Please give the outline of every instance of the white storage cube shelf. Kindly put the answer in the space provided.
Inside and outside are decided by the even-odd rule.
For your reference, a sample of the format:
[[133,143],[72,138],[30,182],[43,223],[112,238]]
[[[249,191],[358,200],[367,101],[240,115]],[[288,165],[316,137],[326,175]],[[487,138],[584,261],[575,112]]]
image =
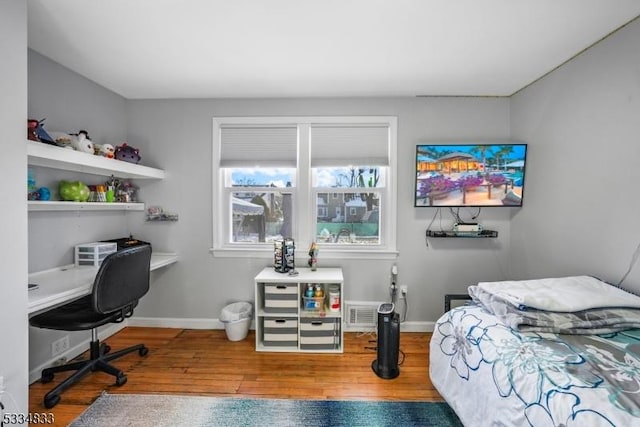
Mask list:
[[108,255],[117,251],[117,243],[103,242],[94,242],[77,245],[75,247],[75,262],[76,266],[92,266],[96,267],[100,266],[102,262]]
[[[343,309],[341,304],[338,310],[331,310],[328,303],[329,290],[338,287],[341,301],[343,293],[343,278],[341,268],[320,268],[315,271],[305,268],[298,268],[299,275],[291,276],[277,272],[272,268],[266,268],[255,278],[256,310],[256,351],[343,353]],[[324,296],[311,298],[304,296],[307,284],[320,285],[324,292]]]

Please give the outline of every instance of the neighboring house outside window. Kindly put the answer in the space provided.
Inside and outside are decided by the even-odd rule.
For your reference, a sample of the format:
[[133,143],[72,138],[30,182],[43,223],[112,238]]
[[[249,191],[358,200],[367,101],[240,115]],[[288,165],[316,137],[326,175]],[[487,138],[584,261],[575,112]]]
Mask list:
[[297,250],[302,250],[312,242],[317,242],[325,256],[344,254],[354,257],[376,257],[391,258],[396,256],[396,190],[396,117],[231,117],[214,119],[213,155],[214,169],[213,183],[214,219],[213,253],[222,256],[253,256],[273,253],[273,241],[288,237],[295,238]]

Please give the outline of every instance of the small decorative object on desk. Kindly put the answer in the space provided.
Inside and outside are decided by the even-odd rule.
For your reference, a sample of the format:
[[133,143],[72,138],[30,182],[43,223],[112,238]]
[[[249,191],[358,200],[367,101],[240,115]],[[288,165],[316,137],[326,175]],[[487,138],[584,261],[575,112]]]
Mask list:
[[316,242],[312,242],[309,251],[309,257],[308,264],[312,271],[316,271],[317,269],[317,260],[318,250],[319,252],[318,246]]
[[178,214],[164,212],[162,207],[156,206],[152,206],[147,209],[147,221],[178,221]]

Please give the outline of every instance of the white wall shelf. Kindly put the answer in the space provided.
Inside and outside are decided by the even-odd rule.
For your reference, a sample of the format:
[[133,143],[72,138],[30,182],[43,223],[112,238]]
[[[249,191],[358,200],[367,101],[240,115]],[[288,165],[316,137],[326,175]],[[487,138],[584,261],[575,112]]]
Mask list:
[[28,164],[30,165],[97,175],[109,176],[113,175],[119,178],[128,179],[161,179],[165,178],[165,173],[163,170],[141,165],[94,155],[38,142],[27,140],[27,144]]
[[28,211],[32,212],[35,211],[144,211],[144,203],[118,203],[96,202],[82,202],[60,201],[28,201]]

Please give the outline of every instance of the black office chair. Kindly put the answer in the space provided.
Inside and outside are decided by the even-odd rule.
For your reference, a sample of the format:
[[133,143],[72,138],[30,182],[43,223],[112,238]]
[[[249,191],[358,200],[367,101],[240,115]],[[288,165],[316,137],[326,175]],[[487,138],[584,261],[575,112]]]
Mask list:
[[123,372],[108,362],[137,350],[142,357],[149,351],[142,343],[110,354],[110,346],[99,342],[97,328],[108,323],[119,323],[132,316],[134,308],[140,298],[148,292],[150,271],[151,246],[145,245],[121,250],[106,257],[103,261],[95,277],[92,293],[85,297],[35,316],[30,319],[30,324],[36,327],[49,329],[74,331],[91,329],[90,359],[44,369],[41,376],[41,383],[53,381],[54,373],[73,370],[77,371],[59,384],[45,395],[44,404],[46,408],[53,408],[60,400],[60,393],[79,380],[87,373],[98,370],[116,376],[116,385],[120,386],[126,383],[127,377]]

